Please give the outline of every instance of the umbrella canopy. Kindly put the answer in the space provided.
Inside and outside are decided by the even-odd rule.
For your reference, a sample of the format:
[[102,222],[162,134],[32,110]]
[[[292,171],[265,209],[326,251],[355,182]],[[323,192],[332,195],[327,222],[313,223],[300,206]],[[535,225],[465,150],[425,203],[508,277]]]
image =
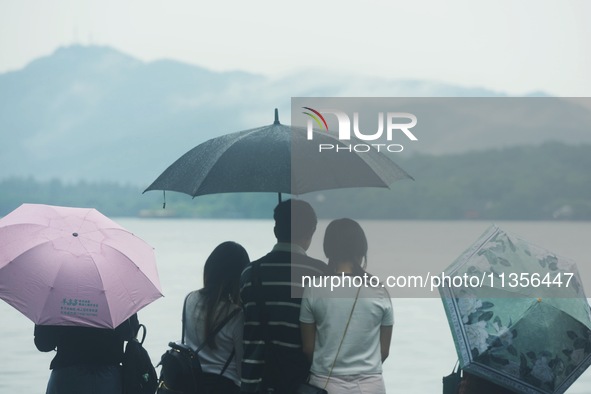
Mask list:
[[440,286],[440,291],[462,368],[485,379],[521,393],[563,393],[583,372],[591,363],[591,315],[576,265],[572,262],[505,232],[494,225],[446,270],[445,274],[480,278],[481,282],[464,287]]
[[94,209],[74,208],[32,204],[23,204],[0,220],[0,297],[37,324],[114,328],[145,306],[162,296],[153,249],[146,243]]
[[[344,151],[347,146],[332,133],[314,131],[314,143],[307,139],[307,130],[280,124],[276,110],[274,123],[267,126],[229,134],[208,140],[187,152],[166,169],[144,192],[152,190],[166,190],[180,192],[194,196],[220,193],[243,192],[265,192],[288,193],[295,195],[321,190],[356,187],[387,187],[396,180],[408,178],[412,179],[406,172],[384,155],[373,148],[367,152]],[[341,152],[336,149],[319,152],[318,144],[329,144],[341,147]],[[351,145],[362,142],[353,139]]]

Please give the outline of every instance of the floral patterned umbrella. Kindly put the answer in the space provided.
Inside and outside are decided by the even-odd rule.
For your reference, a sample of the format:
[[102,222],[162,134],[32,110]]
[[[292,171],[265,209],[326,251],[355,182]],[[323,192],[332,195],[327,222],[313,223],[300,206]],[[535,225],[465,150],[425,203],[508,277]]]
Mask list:
[[584,371],[591,363],[591,313],[577,268],[574,263],[507,233],[496,226],[492,226],[444,272],[449,278],[462,277],[464,281],[450,281],[439,288],[462,368],[485,379],[520,393],[563,393]]

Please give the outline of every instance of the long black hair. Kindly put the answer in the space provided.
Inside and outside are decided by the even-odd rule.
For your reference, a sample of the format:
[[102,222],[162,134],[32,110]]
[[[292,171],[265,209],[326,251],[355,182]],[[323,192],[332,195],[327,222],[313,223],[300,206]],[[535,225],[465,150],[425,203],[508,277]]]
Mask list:
[[204,287],[200,292],[203,298],[203,304],[205,315],[205,338],[208,338],[208,345],[212,348],[216,348],[215,339],[211,334],[217,325],[230,311],[230,309],[239,304],[239,284],[241,273],[245,266],[250,262],[248,254],[240,244],[230,241],[222,243],[215,248],[207,259],[204,267],[203,276]]
[[327,227],[325,233],[323,246],[325,255],[328,259],[328,264],[329,268],[335,271],[337,264],[345,262],[353,263],[353,274],[357,276],[363,276],[366,272],[368,244],[365,234],[358,222],[348,218],[333,220]]

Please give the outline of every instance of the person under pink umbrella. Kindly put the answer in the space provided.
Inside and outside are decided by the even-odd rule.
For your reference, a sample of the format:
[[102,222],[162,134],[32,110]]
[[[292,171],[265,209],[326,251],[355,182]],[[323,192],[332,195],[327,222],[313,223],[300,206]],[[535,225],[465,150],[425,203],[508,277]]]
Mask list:
[[135,314],[114,329],[109,329],[90,327],[68,326],[49,326],[35,325],[34,336],[34,342],[38,350],[44,352],[57,351],[50,365],[51,373],[47,387],[46,394],[67,394],[84,393],[107,394],[123,394],[121,364],[123,357],[123,343],[132,339],[139,328],[138,316]]
[[23,204],[0,220],[0,297],[35,323],[35,345],[42,352],[58,351],[50,364],[51,374],[46,394],[72,394],[77,393],[122,394],[122,378],[123,342],[134,338],[140,328],[136,312],[162,296],[153,247],[95,209],[32,204]]

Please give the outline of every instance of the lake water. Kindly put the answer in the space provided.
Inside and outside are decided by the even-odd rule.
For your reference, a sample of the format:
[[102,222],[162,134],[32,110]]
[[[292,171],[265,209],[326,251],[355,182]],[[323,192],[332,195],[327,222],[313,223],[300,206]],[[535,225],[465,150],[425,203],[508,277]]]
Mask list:
[[[155,248],[164,297],[140,311],[139,318],[149,328],[145,344],[155,364],[167,347],[167,342],[180,339],[182,303],[185,293],[201,287],[203,263],[213,248],[222,241],[233,240],[242,244],[249,252],[251,259],[255,259],[267,253],[274,244],[272,221],[128,219],[124,218],[116,221],[144,239]],[[395,298],[393,302],[395,313],[395,323],[389,359],[384,363],[384,376],[388,393],[441,393],[441,377],[450,373],[457,358],[449,328],[440,300],[436,298],[417,299]],[[380,223],[380,227],[386,231],[396,252],[393,262],[402,261],[415,264],[438,262],[442,269],[448,265],[490,226],[489,222],[394,221]],[[0,393],[43,393],[50,373],[48,366],[54,354],[37,352],[33,342],[33,323],[4,302],[0,302],[0,346],[2,353],[0,360]],[[586,276],[591,260],[591,222],[502,222],[497,224],[502,228],[577,262],[581,273]],[[574,394],[591,393],[591,372],[587,371],[567,392]],[[321,258],[321,239],[326,223],[321,222],[309,253],[313,256]],[[371,265],[371,236],[369,259]]]

